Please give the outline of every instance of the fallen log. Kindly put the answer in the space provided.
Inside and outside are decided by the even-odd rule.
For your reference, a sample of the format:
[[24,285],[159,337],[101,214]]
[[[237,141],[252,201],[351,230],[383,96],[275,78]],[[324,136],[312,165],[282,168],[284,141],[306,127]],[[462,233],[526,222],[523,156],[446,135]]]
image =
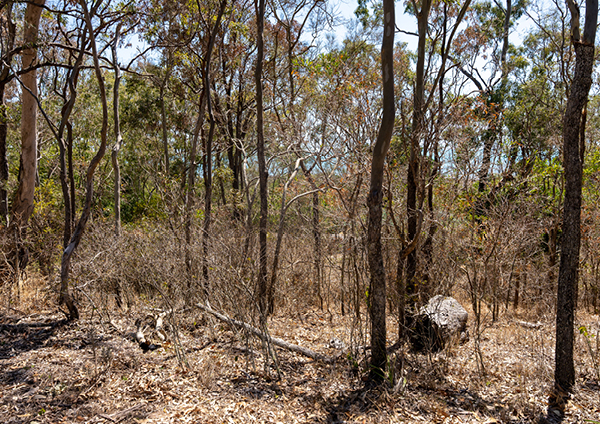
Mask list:
[[214,316],[220,320],[228,323],[233,326],[244,329],[250,333],[262,339],[268,341],[274,345],[287,350],[301,354],[312,359],[328,363],[334,362],[337,358],[324,355],[304,347],[289,343],[281,339],[273,337],[254,327],[244,322],[236,320],[220,313],[205,305],[199,303],[195,305],[202,310]]

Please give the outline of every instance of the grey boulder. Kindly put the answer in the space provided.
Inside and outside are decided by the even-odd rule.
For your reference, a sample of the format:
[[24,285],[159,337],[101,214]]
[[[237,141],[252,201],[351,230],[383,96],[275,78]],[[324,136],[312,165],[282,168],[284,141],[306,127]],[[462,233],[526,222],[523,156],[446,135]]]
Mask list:
[[443,349],[450,340],[457,339],[464,342],[468,339],[467,323],[468,317],[468,313],[456,299],[441,295],[437,295],[429,300],[428,304],[419,309],[419,313],[409,318],[408,323],[410,339],[413,349],[417,351],[428,351],[435,352]]

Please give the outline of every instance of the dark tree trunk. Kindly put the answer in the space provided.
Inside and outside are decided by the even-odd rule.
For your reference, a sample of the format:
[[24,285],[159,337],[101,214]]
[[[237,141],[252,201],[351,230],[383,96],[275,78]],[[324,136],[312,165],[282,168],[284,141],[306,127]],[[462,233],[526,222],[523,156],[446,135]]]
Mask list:
[[[417,240],[418,235],[417,230],[419,217],[417,205],[417,194],[420,169],[421,144],[420,139],[423,135],[424,126],[425,100],[424,90],[425,54],[429,12],[432,4],[431,0],[424,0],[420,10],[417,14],[419,38],[418,43],[418,54],[415,80],[414,103],[412,127],[410,154],[407,175],[407,236],[409,241]],[[416,301],[415,296],[418,291],[416,277],[418,249],[414,249],[408,256],[405,270],[406,280],[406,292],[410,304]]]
[[[170,74],[171,67],[168,65],[166,74],[164,79],[160,87],[159,100],[160,98],[161,116],[162,138],[163,149],[164,167],[165,174],[167,177],[170,173],[169,148],[168,143],[168,137],[167,118],[165,100],[165,94],[166,88]],[[169,54],[168,59],[170,59]],[[169,61],[170,66],[170,60]]]
[[208,293],[209,277],[208,272],[209,268],[208,263],[208,243],[210,236],[210,232],[212,205],[212,148],[215,126],[215,120],[212,106],[210,88],[210,65],[212,53],[220,24],[228,0],[222,0],[216,20],[210,36],[206,58],[205,57],[204,85],[206,93],[206,103],[210,124],[208,137],[206,141],[205,158],[205,207],[202,243],[203,252],[202,273],[204,281],[204,287],[205,293]]
[[192,219],[195,197],[194,193],[197,164],[197,153],[198,143],[204,122],[206,99],[206,89],[204,88],[201,94],[198,116],[196,121],[190,150],[189,169],[186,177],[187,183],[185,190],[185,238],[186,242],[185,257],[186,270],[188,275],[188,282],[190,285],[194,277],[195,272],[193,268],[191,248],[192,236]]
[[[70,228],[73,229],[75,225],[76,198],[75,183],[73,163],[73,131],[72,124],[68,121],[66,125],[67,131],[67,170],[69,181],[70,189],[71,219],[70,224]],[[67,224],[65,221],[65,225]]]
[[582,186],[582,151],[581,147],[585,140],[581,139],[582,112],[591,86],[594,57],[594,47],[598,8],[598,0],[586,0],[586,17],[583,38],[579,40],[579,13],[575,4],[569,0],[572,18],[572,32],[576,56],[575,72],[568,99],[563,122],[563,159],[565,174],[565,190],[558,285],[555,362],[555,388],[558,393],[571,393],[575,380],[573,353],[574,332],[573,328],[578,279],[578,273],[580,246]]
[[254,0],[257,22],[257,53],[255,71],[256,99],[256,110],[257,156],[259,171],[260,215],[259,224],[259,267],[257,293],[257,299],[260,310],[262,314],[266,314],[271,307],[268,305],[267,254],[267,231],[268,205],[267,180],[268,176],[266,166],[264,137],[263,126],[263,97],[262,80],[264,48],[263,38],[265,7],[265,0]]
[[383,88],[383,116],[376,142],[373,149],[370,189],[367,202],[369,207],[368,224],[368,259],[370,271],[370,286],[368,298],[369,311],[371,320],[371,378],[376,381],[382,381],[385,377],[385,372],[387,363],[386,340],[386,280],[382,250],[381,237],[383,189],[383,182],[386,156],[389,148],[393,131],[395,116],[393,56],[395,25],[395,17],[394,0],[383,0],[384,33],[382,42],[381,57]]
[[4,225],[8,224],[8,201],[7,188],[9,172],[6,147],[7,133],[7,119],[4,102],[5,98],[5,83],[0,81],[0,224]]
[[315,275],[314,279],[315,289],[315,295],[319,300],[320,308],[323,309],[322,278],[322,256],[321,239],[319,203],[319,193],[318,188],[311,174],[311,172],[305,165],[303,160],[301,163],[302,170],[310,185],[312,193],[312,231],[314,243],[314,267]]
[[[74,225],[75,207],[75,193],[74,180],[72,164],[72,127],[69,120],[75,103],[77,94],[76,89],[79,75],[85,52],[85,47],[87,40],[87,28],[84,28],[80,39],[81,47],[75,62],[70,72],[65,91],[64,97],[66,100],[61,111],[61,121],[57,133],[57,141],[59,146],[60,178],[64,204],[65,204],[64,217],[63,242],[63,248],[66,248],[70,242]],[[67,132],[67,140],[64,139],[65,128]],[[68,100],[66,93],[68,89],[69,95]]]

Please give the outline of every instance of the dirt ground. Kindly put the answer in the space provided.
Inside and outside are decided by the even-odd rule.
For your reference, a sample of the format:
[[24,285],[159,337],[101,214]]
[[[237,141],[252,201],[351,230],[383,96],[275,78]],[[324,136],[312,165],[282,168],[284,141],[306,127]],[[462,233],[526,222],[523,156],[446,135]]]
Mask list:
[[[114,325],[108,323],[107,317],[82,306],[82,320],[67,324],[61,312],[38,297],[17,310],[4,307],[0,313],[0,423],[409,423],[517,423],[560,422],[560,416],[547,407],[553,373],[554,329],[550,317],[533,323],[508,314],[495,323],[488,322],[478,338],[471,327],[471,338],[466,344],[450,346],[439,354],[421,355],[402,348],[391,356],[393,383],[373,388],[367,387],[365,381],[365,356],[355,349],[347,350],[359,340],[351,317],[325,311],[281,312],[269,321],[271,335],[337,358],[333,363],[323,363],[280,349],[275,349],[276,364],[271,359],[265,364],[264,350],[259,342],[235,332],[226,324],[204,317],[200,310],[189,312],[178,321],[178,338],[145,353],[134,340],[135,320],[143,313],[122,313],[110,317]],[[600,328],[599,316],[579,314],[578,321],[588,329],[588,339],[578,333],[576,349],[578,378],[575,392],[562,418],[564,423],[600,423],[600,387],[596,335]],[[394,341],[394,325],[390,323],[390,340]]]

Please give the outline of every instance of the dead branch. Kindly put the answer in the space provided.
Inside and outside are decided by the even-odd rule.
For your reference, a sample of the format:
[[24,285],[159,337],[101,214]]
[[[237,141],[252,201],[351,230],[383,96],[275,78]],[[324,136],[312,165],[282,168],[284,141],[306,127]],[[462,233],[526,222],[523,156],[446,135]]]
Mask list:
[[307,348],[289,343],[281,339],[266,335],[264,332],[246,323],[234,319],[220,313],[205,305],[199,303],[195,305],[202,310],[214,316],[220,320],[228,323],[233,326],[244,329],[250,333],[264,340],[266,339],[271,343],[281,348],[306,356],[315,360],[322,361],[328,363],[334,362],[337,358],[323,355]]
[[98,417],[99,417],[112,422],[117,423],[127,418],[134,413],[138,412],[146,406],[146,403],[141,403],[125,410],[109,415],[103,414],[99,414]]

